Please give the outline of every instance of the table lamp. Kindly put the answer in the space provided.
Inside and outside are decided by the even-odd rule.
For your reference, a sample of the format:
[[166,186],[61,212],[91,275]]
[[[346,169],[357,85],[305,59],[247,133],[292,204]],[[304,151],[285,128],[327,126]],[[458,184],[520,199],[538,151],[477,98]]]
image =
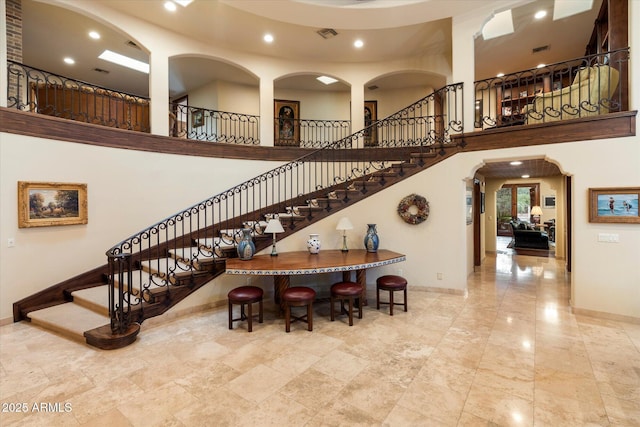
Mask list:
[[343,231],[343,243],[342,252],[348,252],[346,230],[350,230],[353,229],[353,225],[347,217],[342,217],[339,221],[337,225],[336,229],[339,230]]
[[540,218],[542,215],[542,211],[540,206],[533,206],[531,212],[531,214],[534,218],[534,223],[539,224],[540,222]]
[[266,233],[273,233],[273,240],[271,256],[277,256],[276,245],[276,233],[285,232],[279,219],[275,218],[269,220],[266,227],[264,231]]

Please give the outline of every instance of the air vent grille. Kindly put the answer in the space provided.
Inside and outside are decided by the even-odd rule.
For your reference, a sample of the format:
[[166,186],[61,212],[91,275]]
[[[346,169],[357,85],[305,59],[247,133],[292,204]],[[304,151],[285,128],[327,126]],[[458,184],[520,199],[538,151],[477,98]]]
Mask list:
[[94,68],[93,71],[95,71],[99,73],[107,74],[111,73],[109,71],[104,69],[98,68]]
[[126,44],[131,47],[133,47],[137,49],[140,49],[140,47],[134,42],[130,40],[126,42]]
[[328,39],[333,37],[337,35],[338,33],[333,29],[327,28],[316,31],[318,34],[325,39]]
[[545,46],[540,46],[532,49],[532,52],[533,54],[549,50],[550,49],[550,45],[543,45]]
[[372,90],[372,91],[377,89],[380,88],[376,85],[372,85],[367,87],[368,90]]

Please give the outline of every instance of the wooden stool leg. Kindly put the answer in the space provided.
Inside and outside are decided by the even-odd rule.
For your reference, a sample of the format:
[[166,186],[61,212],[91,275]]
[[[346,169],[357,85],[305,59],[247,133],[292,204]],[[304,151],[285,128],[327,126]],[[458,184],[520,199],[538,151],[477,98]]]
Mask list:
[[390,297],[390,316],[393,316],[394,298],[394,291],[392,290],[389,291]]
[[248,332],[252,332],[252,303],[248,303]]
[[407,312],[408,305],[407,294],[407,290],[405,286],[404,291],[404,311]]
[[233,313],[232,309],[233,310],[231,301],[228,302],[229,321],[229,329],[232,330],[233,328],[233,321],[232,319]]
[[348,308],[349,322],[349,326],[352,326],[353,324],[353,297],[349,297],[348,302]]
[[379,287],[376,288],[376,292],[377,310],[381,309],[380,308],[380,291]]
[[289,304],[285,302],[284,306],[285,322],[286,327],[285,329],[287,333],[290,332],[291,316],[291,308]]
[[331,296],[330,299],[330,320],[333,321],[335,320],[334,305],[334,303],[335,301],[333,296]]
[[358,297],[358,318],[361,319],[363,318],[363,309],[364,301],[362,297]]
[[308,327],[308,331],[312,331],[313,329],[313,312],[312,305],[311,303],[307,305],[307,317]]

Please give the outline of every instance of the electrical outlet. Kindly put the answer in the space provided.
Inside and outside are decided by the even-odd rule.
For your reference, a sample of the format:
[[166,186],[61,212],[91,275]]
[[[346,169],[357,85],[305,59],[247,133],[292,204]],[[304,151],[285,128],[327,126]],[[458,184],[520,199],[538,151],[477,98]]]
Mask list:
[[403,269],[398,269],[398,274],[399,276],[403,276]]
[[14,247],[15,247],[15,238],[8,238],[7,243],[7,247],[11,248]]
[[442,280],[443,278],[443,273],[439,272],[437,274],[437,280]]

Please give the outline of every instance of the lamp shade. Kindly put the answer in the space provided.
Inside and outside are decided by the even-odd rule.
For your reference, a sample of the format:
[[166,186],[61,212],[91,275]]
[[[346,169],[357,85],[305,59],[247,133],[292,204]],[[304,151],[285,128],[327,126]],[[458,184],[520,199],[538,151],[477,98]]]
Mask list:
[[284,230],[281,223],[280,223],[279,219],[275,218],[277,219],[270,219],[268,222],[266,227],[264,231],[266,233],[280,233],[284,232]]
[[533,206],[531,211],[531,215],[538,216],[542,216],[542,210],[540,206]]
[[353,229],[353,225],[347,217],[342,217],[339,221],[336,227],[337,230],[349,230]]

